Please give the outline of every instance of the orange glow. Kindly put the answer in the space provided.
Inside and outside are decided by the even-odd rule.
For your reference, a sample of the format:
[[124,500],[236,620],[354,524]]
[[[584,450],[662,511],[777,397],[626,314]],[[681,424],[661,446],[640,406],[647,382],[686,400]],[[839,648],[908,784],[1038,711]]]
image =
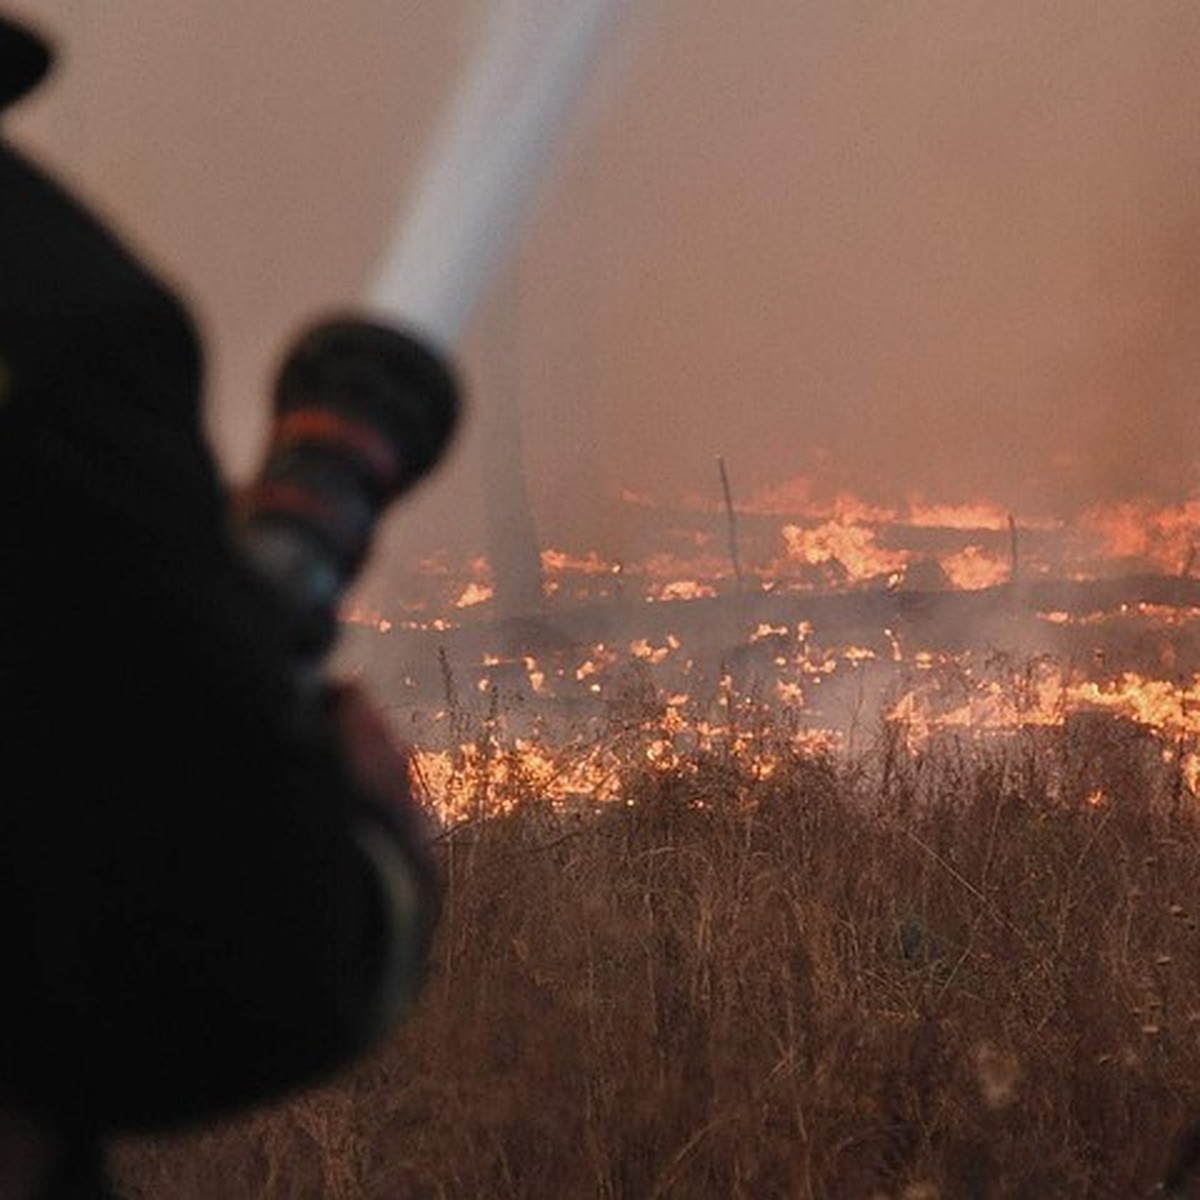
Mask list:
[[473,607],[491,600],[495,592],[491,585],[471,580],[466,586],[460,596],[455,602],[455,607],[461,609]]
[[961,551],[947,556],[941,560],[941,566],[951,586],[963,590],[977,590],[1002,584],[1012,576],[1011,561],[999,555],[990,554],[977,546],[971,544]]
[[694,580],[674,580],[664,584],[651,586],[648,593],[648,599],[658,601],[689,600],[714,597],[717,593],[713,586]]
[[1101,553],[1104,557],[1145,559],[1167,573],[1177,574],[1190,569],[1200,542],[1200,499],[1193,499],[1181,504],[1163,507],[1135,501],[1094,507],[1082,516],[1081,526],[1101,539]]
[[[463,723],[435,725],[422,761],[429,774],[448,781],[445,813],[464,815],[522,781],[563,806],[621,799],[622,753],[657,770],[691,770],[700,751],[767,777],[788,754],[870,751],[883,728],[917,752],[937,738],[996,739],[1065,727],[1082,714],[1135,727],[1154,739],[1187,788],[1200,789],[1200,616],[1186,579],[1200,538],[1200,499],[1159,507],[1139,502],[1096,506],[1070,525],[1023,514],[1010,530],[1009,515],[995,505],[917,503],[887,509],[846,494],[823,499],[802,479],[741,504],[739,575],[735,585],[725,513],[716,504],[653,511],[644,496],[635,498],[661,541],[654,551],[616,564],[595,548],[548,549],[541,556],[549,627],[565,637],[519,649],[491,636],[488,605],[495,600],[492,565],[482,556],[454,567],[444,555],[429,560],[426,608],[347,605],[345,623],[400,641],[408,632],[456,631],[433,644],[471,646],[450,680],[466,712],[481,719],[484,732],[463,746],[444,745],[462,734]],[[429,712],[454,706],[442,676],[423,677],[406,660],[404,703],[424,689]],[[1042,609],[1028,608],[1021,592],[943,602],[936,592],[979,592],[1010,583],[1015,570]],[[1121,803],[1120,791],[1098,785],[1082,799],[1097,809]],[[1119,598],[1144,594],[1124,584],[1155,575],[1155,603]],[[584,723],[564,744],[548,732],[568,716]],[[1056,586],[1073,580],[1104,580],[1095,590]],[[465,608],[481,609],[457,626],[446,618]],[[648,609],[639,600],[681,607]]]
[[730,570],[728,562],[724,557],[712,554],[685,556],[672,553],[659,552],[651,555],[638,566],[638,572],[648,578],[664,584],[679,579],[691,579],[713,581],[728,577]]
[[573,555],[565,551],[553,549],[542,550],[540,557],[543,569],[548,572],[575,572],[587,575],[598,575],[611,574],[617,569],[614,565],[603,560],[597,552],[593,550],[583,555]]
[[394,623],[376,611],[371,610],[355,605],[346,605],[339,614],[339,620],[346,624],[373,629],[377,632],[387,634],[394,628]]
[[913,502],[906,522],[920,528],[938,528],[968,531],[975,530],[1004,530],[1008,524],[1008,514],[997,507],[985,504],[928,504]]
[[[1139,501],[1095,505],[1070,522],[1033,511],[1011,515],[989,502],[939,502],[916,498],[890,508],[849,493],[820,496],[810,481],[797,477],[736,505],[736,530],[727,528],[726,513],[711,497],[703,503],[656,507],[647,496],[623,495],[622,502],[638,510],[631,518],[660,521],[661,546],[618,562],[597,547],[553,547],[540,551],[544,597],[555,605],[619,598],[682,602],[732,591],[736,547],[740,591],[758,594],[862,589],[979,591],[1007,584],[1017,572],[1023,580],[1092,580],[1120,575],[1200,576],[1200,497],[1165,506]],[[386,620],[397,626],[451,609],[476,608],[496,599],[493,566],[484,555],[455,564],[441,552],[415,565],[417,580],[391,612],[377,601],[368,623]],[[363,623],[364,613],[351,610],[347,623]]]
[[812,528],[791,524],[784,525],[782,531],[788,559],[812,565],[836,563],[845,569],[850,581],[859,581],[887,574],[902,568],[910,561],[911,556],[903,552],[887,551],[876,545],[876,532],[865,525],[846,523],[840,518]]

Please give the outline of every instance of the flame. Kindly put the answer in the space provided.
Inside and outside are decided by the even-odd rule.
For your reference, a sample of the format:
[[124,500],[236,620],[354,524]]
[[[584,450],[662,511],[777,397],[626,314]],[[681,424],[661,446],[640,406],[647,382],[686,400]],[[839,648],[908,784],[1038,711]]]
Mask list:
[[[1006,584],[1018,569],[1022,578],[1099,579],[1120,570],[1128,574],[1200,575],[1200,496],[1164,506],[1141,500],[1094,506],[1072,521],[1037,513],[1008,514],[996,504],[913,499],[889,507],[846,492],[821,494],[812,480],[800,476],[757,494],[735,508],[746,519],[738,527],[738,590],[763,594],[852,588],[981,590]],[[616,561],[594,546],[558,546],[541,550],[544,594],[555,606],[619,598],[666,602],[708,598],[730,590],[734,575],[724,509],[712,500],[663,509],[643,495],[623,494],[622,503],[671,519],[661,530],[663,545],[639,559]],[[441,551],[422,560],[416,567],[417,583],[396,589],[399,595],[420,595],[423,600],[345,614],[350,624],[406,623],[444,616],[447,609],[475,608],[495,599],[494,571],[484,554],[456,564]]]
[[950,687],[942,675],[905,693],[890,710],[889,717],[907,727],[910,746],[920,747],[938,730],[957,728],[984,735],[1030,727],[1062,725],[1070,714],[1081,712],[1107,713],[1162,735],[1172,741],[1196,742],[1200,750],[1200,672],[1187,682],[1158,679],[1135,672],[1123,672],[1114,679],[1101,681],[1077,678],[1062,664],[1043,660],[1026,671],[1020,679],[974,678],[969,665],[960,663]]
[[1200,499],[1192,499],[1177,505],[1157,506],[1143,500],[1093,507],[1081,517],[1081,526],[1101,539],[1101,554],[1107,557],[1143,559],[1172,574],[1189,572],[1200,541]]
[[[665,633],[670,609],[650,611],[627,602],[636,597],[664,604],[733,595],[733,573],[723,547],[726,515],[716,506],[670,510],[662,549],[637,561],[613,562],[594,547],[559,548],[541,553],[550,615],[581,599],[622,596],[622,621],[646,617],[646,627],[605,625],[607,641],[583,646],[573,643],[515,659],[474,647],[467,667],[455,666],[464,706],[487,709],[484,734],[456,745],[452,712],[421,751],[429,776],[447,782],[446,812],[469,813],[527,786],[563,805],[621,799],[622,760],[664,770],[695,770],[696,755],[711,752],[766,777],[791,753],[860,749],[872,719],[900,733],[914,751],[941,735],[977,739],[1062,727],[1078,713],[1106,715],[1153,733],[1188,788],[1200,788],[1200,673],[1192,675],[1200,607],[1132,603],[1093,612],[1052,608],[1020,616],[1020,645],[1033,644],[1027,663],[994,654],[956,628],[957,648],[938,646],[937,632],[903,622],[912,591],[988,589],[1020,577],[1100,578],[1114,569],[1188,575],[1200,536],[1200,499],[1160,507],[1142,501],[1094,507],[1072,524],[1025,515],[1016,523],[996,505],[916,502],[888,509],[844,493],[823,498],[809,481],[794,480],[739,507],[746,520],[739,591],[748,604],[711,606],[721,619],[700,629],[698,607],[677,632]],[[444,554],[425,562],[439,596],[424,609],[348,605],[342,620],[380,636],[456,628],[446,615],[493,600],[492,567],[482,556],[455,567]],[[896,627],[872,630],[789,618],[788,596],[818,589],[879,593],[853,612],[875,612]],[[548,715],[580,714],[587,732],[578,743],[552,732]],[[529,704],[510,720],[503,707],[516,692]],[[1097,787],[1088,803],[1104,807],[1119,798]],[[766,727],[787,735],[770,746],[754,733]],[[473,636],[487,624],[474,620],[461,628]],[[406,697],[419,690],[406,674]]]
[[903,552],[887,551],[876,545],[876,532],[868,527],[840,517],[812,528],[791,524],[784,525],[781,531],[786,545],[787,558],[815,566],[835,563],[844,569],[850,581],[861,581],[903,569],[911,560],[911,555]]
[[[527,794],[562,807],[626,802],[622,782],[634,761],[652,770],[695,773],[711,755],[759,778],[769,778],[798,756],[825,756],[852,750],[857,710],[841,715],[836,700],[851,680],[890,680],[903,686],[879,713],[915,753],[943,734],[975,740],[1063,726],[1077,713],[1108,715],[1150,732],[1189,789],[1200,787],[1200,671],[1187,680],[1170,680],[1128,670],[1106,678],[1087,678],[1079,667],[1044,654],[1024,663],[924,647],[907,651],[894,635],[884,638],[885,653],[869,645],[822,643],[819,630],[806,621],[795,625],[759,623],[747,629],[746,647],[759,648],[762,668],[775,673],[747,692],[729,668],[707,684],[694,671],[685,639],[675,634],[595,644],[555,669],[530,656],[510,661],[485,655],[472,691],[491,698],[480,736],[455,744],[420,749],[420,766],[437,796],[438,812],[450,822],[503,810]],[[650,690],[621,709],[620,725],[598,725],[557,738],[539,717],[536,736],[521,730],[522,710],[496,709],[491,670],[503,664],[517,665],[542,700],[581,693],[592,698],[598,714],[622,694],[623,669],[637,663]],[[1095,782],[1080,800],[1095,808],[1115,803],[1114,793]]]
[[1009,515],[999,508],[985,503],[969,504],[930,504],[915,501],[911,506],[907,518],[907,523],[919,528],[936,528],[966,531],[981,530],[1001,531],[1009,525]]
[[619,571],[619,567],[606,561],[593,549],[582,555],[575,555],[563,550],[547,549],[541,552],[541,563],[545,571],[558,573],[575,572],[587,575],[606,575]]
[[951,585],[961,590],[978,590],[998,585],[1005,582],[1011,577],[1012,569],[1010,561],[999,555],[989,553],[976,545],[969,545],[962,550],[941,559],[941,566]]
[[655,584],[650,588],[647,598],[654,601],[692,600],[713,597],[717,594],[714,586],[695,580],[680,579],[661,584]]
[[898,514],[895,509],[874,504],[861,497],[842,491],[823,499],[817,499],[814,481],[801,476],[759,493],[741,510],[749,514],[769,516],[802,516],[810,520],[823,520],[848,524],[889,524],[896,521]]
[[522,661],[531,685],[537,695],[547,694],[548,690],[546,673],[541,669],[535,657],[527,655],[523,657]]
[[630,652],[634,657],[654,665],[662,663],[674,650],[678,649],[681,643],[674,635],[669,635],[664,645],[654,646],[647,638],[639,638],[632,641],[629,646]]
[[415,752],[416,767],[427,795],[433,799],[438,817],[448,825],[477,817],[504,813],[526,795],[562,807],[580,803],[595,805],[619,800],[619,785],[614,766],[597,753],[568,754],[530,738],[518,737],[507,750],[488,740],[439,750],[419,749]]
[[455,603],[455,608],[464,609],[485,603],[493,598],[494,589],[491,585],[473,580],[468,583]]
[[385,634],[390,633],[395,626],[393,621],[385,617],[377,611],[352,603],[343,607],[339,614],[339,621],[345,624],[371,629],[378,633]]

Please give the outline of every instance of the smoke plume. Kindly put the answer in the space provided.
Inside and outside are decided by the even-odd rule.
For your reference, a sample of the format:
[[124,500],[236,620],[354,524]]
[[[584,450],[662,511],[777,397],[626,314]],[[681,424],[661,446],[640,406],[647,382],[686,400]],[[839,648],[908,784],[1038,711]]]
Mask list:
[[[626,560],[653,549],[644,513],[621,495],[676,509],[689,499],[720,507],[715,458],[721,454],[742,504],[804,475],[811,493],[854,492],[875,503],[989,501],[1023,519],[1146,494],[1176,502],[1197,491],[1200,319],[1200,8],[1186,0],[994,5],[925,0],[920,3],[661,0],[652,51],[637,58],[593,125],[556,142],[534,221],[464,330],[457,352],[477,411],[498,374],[514,382],[532,514],[543,542]],[[457,91],[470,76],[491,6],[459,0],[432,7],[354,0],[335,6],[272,1],[214,11],[177,0],[107,0],[103,20],[78,0],[26,0],[63,38],[60,75],[18,132],[79,180],[194,299],[209,339],[213,440],[233,472],[253,465],[269,375],[286,335],[317,308],[362,297],[389,259],[402,198],[416,198]],[[437,552],[482,549],[486,496],[479,483],[488,440],[475,420],[447,469],[399,515],[375,570],[382,589],[398,567]],[[604,88],[607,48],[588,87]]]

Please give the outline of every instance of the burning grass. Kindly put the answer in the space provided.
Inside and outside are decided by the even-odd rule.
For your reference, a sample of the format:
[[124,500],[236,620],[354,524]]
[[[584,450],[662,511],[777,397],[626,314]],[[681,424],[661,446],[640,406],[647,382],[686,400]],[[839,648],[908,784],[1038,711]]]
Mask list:
[[[432,978],[416,1016],[370,1061],[336,1084],[284,1106],[174,1142],[123,1145],[117,1154],[123,1194],[133,1200],[195,1200],[219,1196],[365,1198],[840,1198],[1128,1197],[1149,1194],[1200,1114],[1200,960],[1195,865],[1200,855],[1200,813],[1177,762],[1147,728],[1107,713],[1084,713],[987,741],[944,732],[915,744],[901,722],[887,721],[870,747],[849,759],[802,744],[777,721],[742,722],[735,737],[694,738],[684,753],[655,758],[665,714],[632,697],[613,708],[606,738],[609,802],[546,800],[557,758],[549,746],[536,769],[497,746],[455,760],[455,785],[481,798],[441,839],[449,895]],[[561,759],[562,770],[578,769],[578,748]]]

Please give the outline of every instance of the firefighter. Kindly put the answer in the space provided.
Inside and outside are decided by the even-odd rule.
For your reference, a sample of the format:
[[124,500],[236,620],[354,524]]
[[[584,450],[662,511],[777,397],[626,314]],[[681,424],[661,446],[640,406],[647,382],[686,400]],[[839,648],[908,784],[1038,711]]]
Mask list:
[[[409,1009],[425,971],[437,907],[437,880],[403,750],[394,746],[373,700],[358,687],[327,683],[313,696],[275,592],[249,563],[232,532],[231,504],[200,428],[200,345],[184,305],[121,240],[48,175],[9,144],[0,142],[0,764],[0,949],[0,1194],[10,1200],[105,1196],[102,1145],[116,1133],[172,1128],[243,1108],[325,1079],[374,1044]],[[46,42],[26,28],[0,18],[0,106],[33,89],[52,64]],[[448,395],[454,384],[432,359],[419,366]]]

